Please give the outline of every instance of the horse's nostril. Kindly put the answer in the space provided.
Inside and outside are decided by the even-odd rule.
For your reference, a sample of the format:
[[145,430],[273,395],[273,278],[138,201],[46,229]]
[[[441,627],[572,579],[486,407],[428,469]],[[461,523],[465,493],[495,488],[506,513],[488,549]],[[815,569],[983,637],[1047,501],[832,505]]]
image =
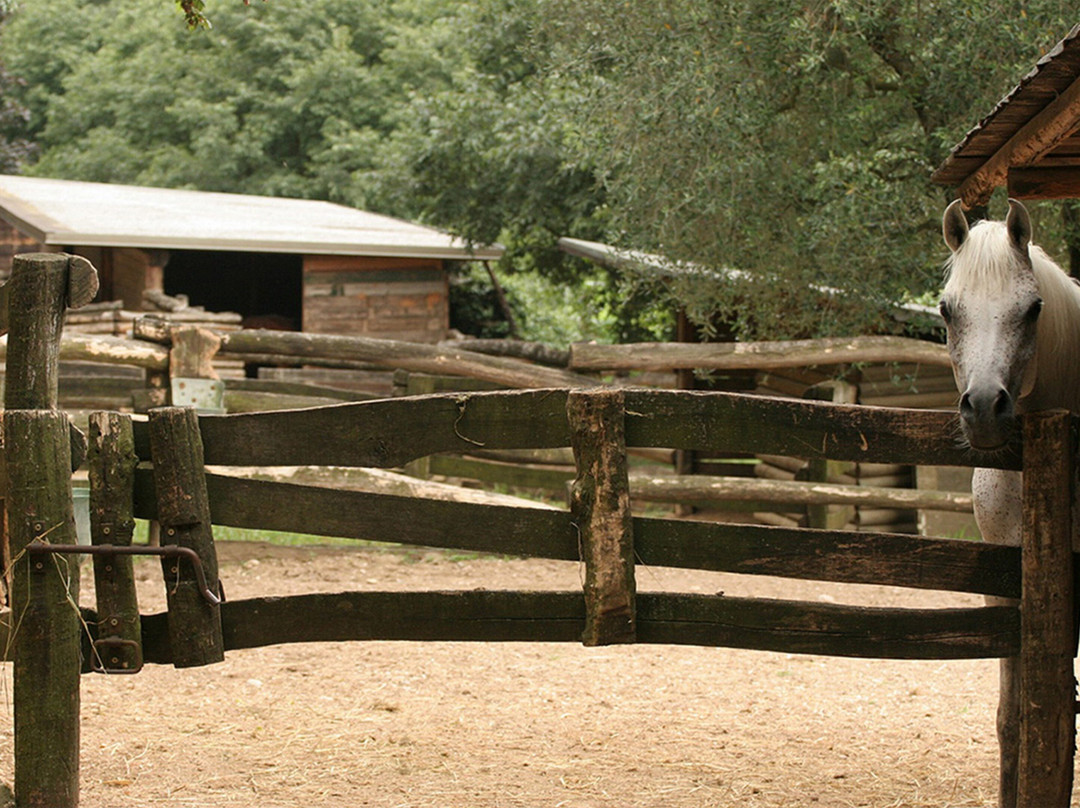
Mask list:
[[1006,390],[1000,390],[996,398],[994,404],[994,414],[998,417],[1007,417],[1011,412],[1011,397]]
[[965,392],[961,397],[959,407],[961,416],[965,418],[969,418],[974,416],[974,407],[972,403],[970,394]]
[[1005,388],[976,389],[967,390],[961,397],[959,404],[959,412],[963,420],[970,423],[986,423],[1011,419],[1013,412],[1013,404],[1012,397]]

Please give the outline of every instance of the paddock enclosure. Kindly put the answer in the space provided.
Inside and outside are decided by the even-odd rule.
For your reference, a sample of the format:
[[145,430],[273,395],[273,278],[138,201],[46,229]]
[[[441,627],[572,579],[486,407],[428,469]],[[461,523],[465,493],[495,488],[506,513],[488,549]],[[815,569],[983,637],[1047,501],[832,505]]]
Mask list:
[[[1024,704],[1020,792],[1023,805],[1067,805],[1072,786],[1074,722],[1073,496],[1075,423],[1066,412],[1025,416],[1022,447],[991,457],[975,457],[956,443],[954,414],[720,393],[589,387],[435,394],[237,415],[201,414],[191,407],[154,407],[146,419],[108,411],[91,415],[87,445],[92,547],[75,543],[70,478],[82,441],[56,406],[56,366],[64,302],[77,306],[88,270],[65,256],[25,256],[10,283],[5,411],[6,509],[12,559],[9,645],[14,662],[16,804],[74,805],[78,797],[79,672],[134,673],[148,663],[195,667],[221,662],[226,652],[300,642],[439,641],[689,645],[848,657],[947,660],[1022,656]],[[628,454],[652,449],[770,454],[822,461],[1024,469],[1025,532],[1022,548],[896,534],[699,522],[636,514],[631,507]],[[579,562],[583,585],[575,590],[354,591],[228,599],[228,580],[220,582],[212,525],[288,531],[479,553]],[[571,448],[577,465],[568,509],[466,502],[329,488],[253,478],[252,466],[397,468],[430,456],[474,450],[547,450]],[[677,568],[1020,598],[1020,605],[955,608],[892,608],[694,593],[638,592],[638,568]],[[169,610],[140,615],[130,558],[138,552],[160,556]],[[78,554],[92,554],[97,605],[78,609]],[[161,525],[161,547],[131,546],[135,517],[155,520]]]

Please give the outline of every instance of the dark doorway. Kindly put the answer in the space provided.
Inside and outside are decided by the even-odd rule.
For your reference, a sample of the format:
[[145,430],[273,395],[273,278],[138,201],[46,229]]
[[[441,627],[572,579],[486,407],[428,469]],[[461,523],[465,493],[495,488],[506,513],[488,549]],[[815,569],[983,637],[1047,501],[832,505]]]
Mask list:
[[186,294],[191,304],[205,307],[208,311],[231,311],[243,315],[247,326],[299,330],[302,322],[302,256],[290,254],[173,250],[164,271],[164,291],[169,295]]

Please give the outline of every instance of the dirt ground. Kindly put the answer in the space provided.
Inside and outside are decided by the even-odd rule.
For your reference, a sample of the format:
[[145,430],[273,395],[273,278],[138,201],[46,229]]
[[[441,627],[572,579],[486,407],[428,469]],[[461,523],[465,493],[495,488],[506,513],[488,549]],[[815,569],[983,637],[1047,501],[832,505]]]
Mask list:
[[[192,671],[152,666],[136,676],[85,676],[82,691],[82,806],[156,806],[474,808],[642,806],[652,808],[720,806],[987,806],[994,805],[996,661],[943,662],[854,660],[693,647],[629,646],[589,649],[570,644],[370,643],[281,646],[230,653],[225,663]],[[532,560],[462,559],[446,554],[220,544],[222,575],[230,598],[352,589],[573,588],[581,584],[577,564]],[[970,605],[977,598],[639,567],[639,589],[707,592],[895,605]],[[6,666],[0,732],[0,779],[10,783],[12,759],[10,666]],[[147,560],[136,567],[144,613],[164,608],[159,566]]]

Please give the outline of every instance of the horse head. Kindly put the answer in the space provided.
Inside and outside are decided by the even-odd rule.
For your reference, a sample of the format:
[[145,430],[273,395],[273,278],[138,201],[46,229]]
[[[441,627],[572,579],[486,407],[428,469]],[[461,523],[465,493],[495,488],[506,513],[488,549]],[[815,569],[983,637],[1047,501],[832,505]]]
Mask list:
[[952,253],[948,263],[948,276],[939,310],[947,325],[947,343],[960,398],[959,408],[962,432],[969,445],[979,450],[995,450],[1005,446],[1016,429],[1017,402],[1034,387],[1037,325],[1043,305],[1030,254],[1031,222],[1026,208],[1012,199],[1005,222],[982,221],[969,228],[959,200],[950,204],[943,216],[943,236]]

